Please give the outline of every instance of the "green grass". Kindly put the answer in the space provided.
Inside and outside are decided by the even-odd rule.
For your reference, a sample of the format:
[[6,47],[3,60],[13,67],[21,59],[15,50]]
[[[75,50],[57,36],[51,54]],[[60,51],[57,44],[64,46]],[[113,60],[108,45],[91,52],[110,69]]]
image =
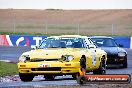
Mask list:
[[4,62],[0,61],[0,77],[7,76],[7,75],[11,75],[18,74],[17,64]]
[[[31,33],[19,32],[16,33],[12,32],[0,32],[0,35],[30,35],[43,36],[49,36],[60,35],[64,35],[66,33],[56,34],[49,34],[37,33]],[[71,34],[76,34],[74,33],[68,33]]]
[[[73,24],[75,25],[71,24],[66,24],[68,25],[63,24],[59,25],[60,24],[56,25],[58,24],[47,24],[47,26],[48,29],[53,29],[57,30],[55,29],[66,30],[73,30],[78,28],[78,25],[79,24]],[[16,27],[16,29],[38,29],[45,28],[46,26],[46,25],[38,24],[17,24]],[[102,29],[107,28],[111,25],[96,25],[98,24],[92,25],[84,25],[82,24],[80,25],[79,26],[81,29]]]
[[[65,35],[77,35],[77,33],[63,33],[59,34],[61,33],[56,34],[48,33],[50,34],[37,33],[31,33],[19,32],[15,33],[13,32],[0,32],[0,35],[30,35],[43,36],[52,36]],[[132,34],[126,35],[128,34],[117,34],[119,35],[115,34],[114,35],[108,34],[86,34],[88,35],[84,34],[80,34],[80,35],[89,36],[132,36]]]
[[[54,35],[71,34],[77,34],[78,30],[79,27],[79,31],[81,35],[91,36],[92,34],[92,36],[96,35],[111,36],[132,36],[132,25],[130,24],[116,24],[112,26],[112,24],[79,24],[81,25],[75,24],[55,24],[37,23],[39,24],[35,23],[28,23],[24,22],[26,23],[18,23],[14,26],[16,26],[15,29],[11,28],[7,26],[3,27],[0,24],[0,34],[18,35],[39,35],[50,36]],[[112,27],[114,30],[114,35],[112,35]],[[46,34],[46,30],[47,28],[47,33],[49,34]]]
[[[30,33],[20,32],[14,33],[16,32],[0,32],[1,35],[6,35],[4,34],[9,35],[44,35],[46,34],[38,33]],[[48,35],[48,34],[47,33],[47,35]]]
[[[77,25],[61,25],[51,24],[47,24],[47,29],[48,28],[49,29],[56,29],[54,30],[58,29],[63,30],[67,30],[76,29],[77,27]],[[46,25],[42,25],[32,24],[18,24],[17,26],[16,24],[16,29],[38,29],[45,28],[46,26]]]
[[17,24],[16,29],[22,29],[26,28],[27,29],[34,29],[39,28],[39,29],[43,27],[44,26],[36,25],[18,25]]

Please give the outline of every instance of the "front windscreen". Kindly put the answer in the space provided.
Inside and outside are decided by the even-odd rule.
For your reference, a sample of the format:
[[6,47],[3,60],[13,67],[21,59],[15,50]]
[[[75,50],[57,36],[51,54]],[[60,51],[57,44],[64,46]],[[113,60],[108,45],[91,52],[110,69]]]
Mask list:
[[43,41],[42,42],[39,47],[40,48],[84,48],[85,47],[84,44],[84,40],[81,38],[48,38]]
[[109,38],[91,38],[94,43],[99,47],[117,47],[117,45],[113,39]]

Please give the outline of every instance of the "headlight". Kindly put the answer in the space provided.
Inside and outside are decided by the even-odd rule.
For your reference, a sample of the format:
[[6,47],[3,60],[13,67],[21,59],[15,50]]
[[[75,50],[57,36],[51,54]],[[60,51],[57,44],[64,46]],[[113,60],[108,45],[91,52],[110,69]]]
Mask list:
[[125,55],[125,53],[123,52],[119,52],[118,55],[120,57],[124,57]]
[[19,61],[21,62],[25,62],[30,60],[30,59],[29,55],[22,55],[21,57],[20,55]]
[[70,61],[74,59],[75,58],[71,55],[62,55],[62,57],[61,58],[65,61]]
[[67,59],[69,61],[73,60],[75,58],[72,56],[68,56]]

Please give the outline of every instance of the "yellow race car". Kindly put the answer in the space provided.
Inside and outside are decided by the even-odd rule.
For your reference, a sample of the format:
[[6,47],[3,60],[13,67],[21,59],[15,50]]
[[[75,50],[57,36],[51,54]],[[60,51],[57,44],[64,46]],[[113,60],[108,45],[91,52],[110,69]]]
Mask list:
[[[62,75],[72,75],[74,79],[75,78],[79,75],[79,73],[81,65],[86,66],[83,68],[87,71],[85,72],[92,72],[95,74],[105,74],[106,70],[106,66],[107,56],[106,52],[103,50],[102,50],[95,45],[94,44],[91,40],[91,39],[86,36],[74,35],[63,35],[61,36],[54,36],[48,37],[42,41],[40,45],[33,50],[23,53],[19,58],[18,68],[19,72],[20,79],[23,81],[32,81],[34,77],[34,76],[39,75],[44,75],[44,76],[46,80],[48,79],[53,80],[55,76]],[[85,59],[85,63],[81,63],[80,61],[83,57]]]

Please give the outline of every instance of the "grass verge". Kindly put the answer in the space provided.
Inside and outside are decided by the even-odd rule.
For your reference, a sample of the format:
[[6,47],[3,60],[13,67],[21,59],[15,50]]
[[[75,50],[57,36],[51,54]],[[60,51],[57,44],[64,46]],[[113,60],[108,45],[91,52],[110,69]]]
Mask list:
[[[58,34],[60,33],[56,34],[51,34],[50,32],[50,34],[36,33],[32,33],[18,32],[17,33],[11,32],[0,32],[0,35],[30,35],[43,36],[53,36],[66,35],[77,35],[76,33],[64,33]],[[123,34],[119,35],[118,33],[118,35],[104,34],[86,34],[88,35],[84,34],[79,34],[79,35],[90,36],[132,36],[132,34],[128,35],[127,34]]]
[[2,61],[0,61],[0,77],[6,76],[9,75],[13,75],[18,74],[17,64],[4,62]]

